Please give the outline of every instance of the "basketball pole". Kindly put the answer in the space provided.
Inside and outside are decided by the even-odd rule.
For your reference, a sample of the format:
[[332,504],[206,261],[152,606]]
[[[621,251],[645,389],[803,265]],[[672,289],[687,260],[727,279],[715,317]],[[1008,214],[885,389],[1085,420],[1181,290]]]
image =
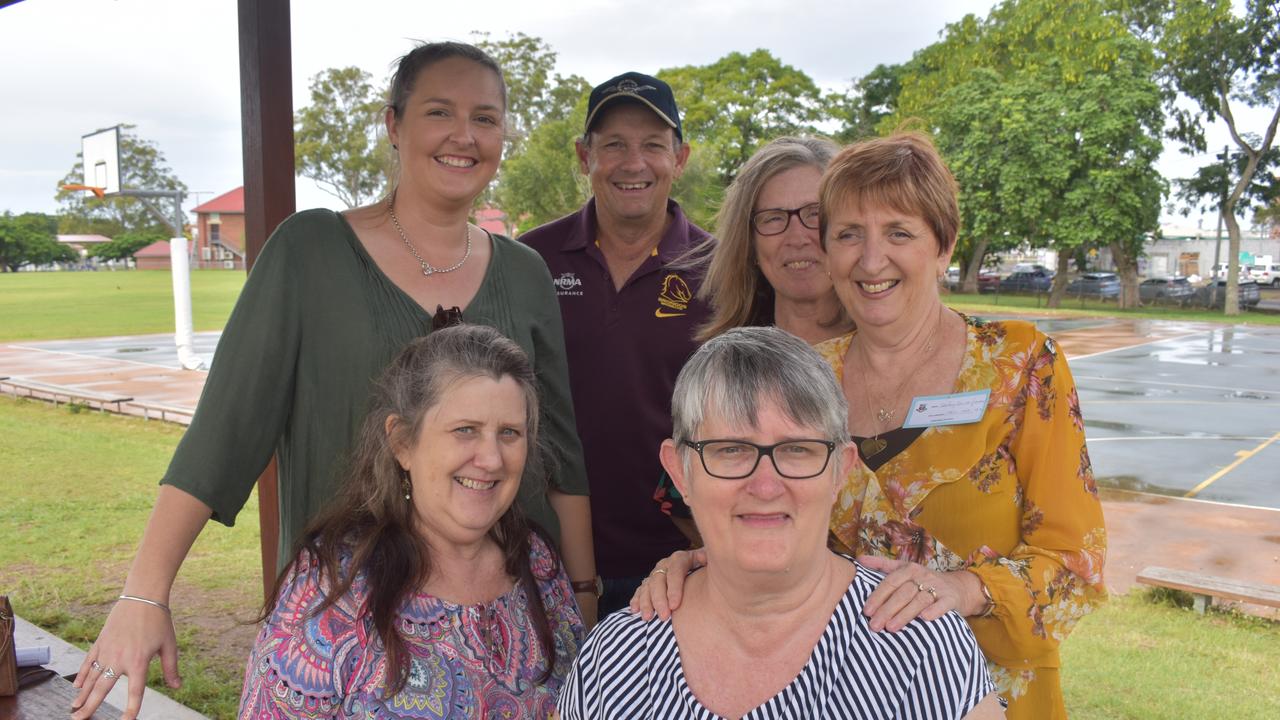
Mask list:
[[[170,246],[171,272],[174,296],[175,322],[175,342],[179,361],[184,370],[206,370],[206,363],[195,353],[194,345],[188,244],[183,232],[185,217],[181,206],[186,193],[179,191],[157,191],[122,189],[117,195],[137,198],[172,231]],[[167,199],[173,202],[173,216],[166,215],[152,199]]]

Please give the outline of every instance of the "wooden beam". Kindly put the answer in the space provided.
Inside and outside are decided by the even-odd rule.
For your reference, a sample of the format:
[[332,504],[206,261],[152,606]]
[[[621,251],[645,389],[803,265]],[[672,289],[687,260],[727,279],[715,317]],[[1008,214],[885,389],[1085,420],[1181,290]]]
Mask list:
[[[274,229],[295,210],[293,115],[291,88],[291,26],[288,0],[238,0],[245,211],[246,270],[250,269]],[[274,459],[258,481],[264,596],[270,592],[275,580],[279,524],[276,464]]]

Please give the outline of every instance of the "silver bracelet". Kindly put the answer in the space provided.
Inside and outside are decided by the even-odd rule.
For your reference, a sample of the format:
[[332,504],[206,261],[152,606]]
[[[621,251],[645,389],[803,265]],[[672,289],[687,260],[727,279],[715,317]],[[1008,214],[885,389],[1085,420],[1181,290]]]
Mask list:
[[143,603],[154,606],[163,610],[167,613],[171,613],[169,606],[160,602],[136,596],[125,594],[118,595],[118,600],[128,600]]

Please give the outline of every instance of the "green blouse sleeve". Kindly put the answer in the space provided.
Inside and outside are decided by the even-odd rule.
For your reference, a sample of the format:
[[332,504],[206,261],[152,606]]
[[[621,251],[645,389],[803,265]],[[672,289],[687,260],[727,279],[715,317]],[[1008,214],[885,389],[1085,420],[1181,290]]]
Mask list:
[[161,482],[182,490],[213,508],[213,519],[231,526],[263,469],[267,466],[289,419],[300,334],[296,274],[290,271],[298,240],[290,229],[296,224],[286,220],[272,236],[255,263],[222,334],[191,425],[181,441]]

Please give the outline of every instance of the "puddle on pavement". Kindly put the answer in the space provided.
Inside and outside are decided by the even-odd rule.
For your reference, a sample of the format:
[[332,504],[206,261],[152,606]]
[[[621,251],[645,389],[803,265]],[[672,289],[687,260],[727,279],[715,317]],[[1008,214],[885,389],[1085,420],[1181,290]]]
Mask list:
[[1150,483],[1136,476],[1128,475],[1120,475],[1116,476],[1099,476],[1095,478],[1099,486],[1115,489],[1148,494],[1175,497],[1181,497],[1188,491],[1184,489],[1174,488]]
[[1166,397],[1179,394],[1178,390],[1163,388],[1123,389],[1115,388],[1107,389],[1090,387],[1088,391],[1103,394],[1142,397]]
[[1271,400],[1270,396],[1265,394],[1248,391],[1236,391],[1223,395],[1227,398],[1243,399],[1260,400]]
[[125,347],[121,348],[117,348],[114,352],[121,353],[142,353],[155,351],[159,349],[155,347]]
[[1086,428],[1106,429],[1121,432],[1145,432],[1149,433],[1151,431],[1144,431],[1131,424],[1111,421],[1091,419],[1085,418],[1084,423]]

